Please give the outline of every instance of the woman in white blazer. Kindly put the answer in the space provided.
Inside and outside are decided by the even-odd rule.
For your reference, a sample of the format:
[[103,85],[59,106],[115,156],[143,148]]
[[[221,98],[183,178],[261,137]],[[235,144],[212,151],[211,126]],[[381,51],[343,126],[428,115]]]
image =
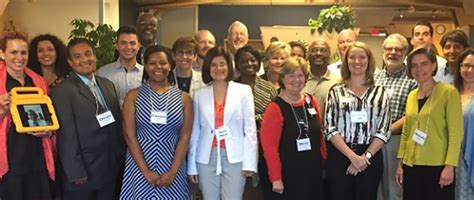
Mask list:
[[204,60],[202,71],[202,79],[207,85],[197,90],[194,95],[194,107],[195,111],[193,129],[188,156],[188,174],[191,182],[198,184],[202,191],[204,199],[208,200],[233,199],[238,200],[242,198],[246,177],[252,176],[257,170],[257,158],[258,152],[253,97],[250,86],[231,81],[234,73],[230,55],[221,47],[216,47],[209,50]]

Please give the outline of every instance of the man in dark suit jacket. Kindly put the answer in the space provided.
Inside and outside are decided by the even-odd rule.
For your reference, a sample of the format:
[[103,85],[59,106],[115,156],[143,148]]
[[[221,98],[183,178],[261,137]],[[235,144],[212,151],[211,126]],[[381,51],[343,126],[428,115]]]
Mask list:
[[[121,132],[121,120],[119,104],[113,83],[106,79],[93,74],[96,67],[96,58],[91,43],[85,39],[72,39],[68,45],[68,62],[74,71],[63,81],[54,87],[51,94],[55,108],[61,127],[57,134],[57,150],[59,157],[59,177],[62,183],[63,198],[68,200],[81,199],[118,199],[117,183],[119,182],[124,163],[125,144]],[[95,83],[95,86],[88,86],[88,83]]]

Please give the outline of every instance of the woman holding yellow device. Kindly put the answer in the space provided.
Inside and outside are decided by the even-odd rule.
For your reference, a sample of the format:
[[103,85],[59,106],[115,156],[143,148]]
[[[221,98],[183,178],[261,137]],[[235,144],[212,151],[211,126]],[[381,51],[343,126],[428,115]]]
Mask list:
[[25,34],[16,32],[6,32],[1,39],[0,45],[4,53],[4,62],[0,62],[0,170],[0,199],[54,199],[54,185],[55,173],[53,157],[53,142],[51,138],[51,132],[32,132],[25,134],[17,134],[15,123],[13,123],[9,108],[10,104],[10,97],[8,93],[13,87],[38,87],[42,89],[44,93],[47,93],[47,85],[42,77],[26,67],[28,60],[28,49],[27,38]]

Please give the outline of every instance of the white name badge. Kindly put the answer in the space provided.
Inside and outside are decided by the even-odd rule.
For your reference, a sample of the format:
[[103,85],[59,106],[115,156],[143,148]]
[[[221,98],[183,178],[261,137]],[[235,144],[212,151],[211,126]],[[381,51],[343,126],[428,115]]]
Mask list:
[[96,118],[99,123],[100,127],[103,127],[108,125],[114,122],[115,122],[115,120],[110,110],[108,111],[107,111],[96,116]]
[[316,108],[309,108],[307,109],[309,114],[312,115],[316,115],[317,113],[315,109]]
[[394,90],[392,89],[387,89],[386,91],[389,97],[391,98],[394,92]]
[[150,123],[159,124],[167,124],[167,113],[162,111],[152,111],[150,117]]
[[296,140],[297,146],[297,151],[299,152],[304,151],[311,150],[311,145],[310,140],[309,138],[305,138],[303,139],[298,139]]
[[427,134],[423,132],[418,129],[416,129],[414,133],[412,138],[414,142],[420,145],[423,145],[426,139],[427,135]]
[[216,129],[214,130],[216,135],[216,139],[219,140],[221,140],[227,138],[231,136],[231,132],[229,128],[227,127],[222,127],[218,129]]
[[351,111],[350,116],[351,114],[351,121],[354,123],[364,123],[368,121],[367,113],[365,109],[361,111]]
[[346,96],[342,97],[341,96],[340,101],[343,103],[349,103],[353,100],[352,99],[351,97],[344,97]]

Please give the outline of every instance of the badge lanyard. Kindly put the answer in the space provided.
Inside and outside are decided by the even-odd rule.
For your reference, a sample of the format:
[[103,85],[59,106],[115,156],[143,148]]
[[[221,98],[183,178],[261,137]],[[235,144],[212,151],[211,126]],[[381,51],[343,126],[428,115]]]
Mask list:
[[[292,105],[290,103],[290,107],[295,118],[296,123],[298,126],[299,130],[299,134],[297,138],[297,139],[301,139],[300,138],[302,134],[300,123],[294,109]],[[308,127],[308,132],[305,133],[306,137],[309,138],[308,134],[309,132],[309,126],[307,116],[306,109],[304,105],[303,104],[304,119],[303,117],[305,125]]]
[[[424,133],[428,133],[428,131],[429,125],[428,127],[430,120],[431,113],[432,99],[434,99],[429,97],[433,97],[431,95],[427,98],[430,98],[429,103],[429,107],[428,118],[426,122],[426,125]],[[419,113],[418,111],[417,118],[417,130],[420,126],[419,117]],[[434,87],[433,90],[432,95],[434,95]],[[421,109],[420,110],[421,112]]]

